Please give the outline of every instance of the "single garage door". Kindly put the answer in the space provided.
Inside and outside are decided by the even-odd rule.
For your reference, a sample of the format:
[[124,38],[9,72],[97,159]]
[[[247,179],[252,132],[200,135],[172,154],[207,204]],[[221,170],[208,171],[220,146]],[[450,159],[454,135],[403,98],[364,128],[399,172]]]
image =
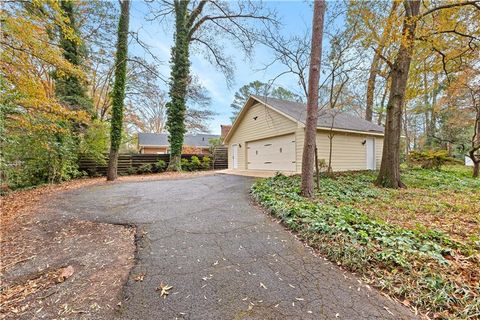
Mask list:
[[265,170],[294,171],[296,170],[295,157],[295,138],[293,133],[289,135],[286,135],[275,137],[249,142],[247,142],[247,168],[250,169]]

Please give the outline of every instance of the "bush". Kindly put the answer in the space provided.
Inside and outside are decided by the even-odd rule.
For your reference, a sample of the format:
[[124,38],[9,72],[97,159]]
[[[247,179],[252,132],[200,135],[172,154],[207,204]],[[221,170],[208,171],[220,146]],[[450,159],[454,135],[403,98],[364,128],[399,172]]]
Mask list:
[[190,162],[190,171],[196,171],[202,169],[202,163],[198,157],[196,156],[192,156]]
[[137,169],[139,168],[135,167],[129,167],[127,170],[127,175],[133,175],[137,174]]
[[427,150],[425,151],[411,151],[409,154],[409,159],[411,163],[419,165],[424,169],[431,169],[440,170],[441,166],[445,165],[445,164],[453,161],[453,159],[448,156],[448,152],[445,150]]
[[140,174],[152,173],[152,164],[143,164],[137,168],[137,173]]
[[188,159],[182,158],[181,161],[181,169],[184,171],[191,171],[191,167],[190,163]]
[[77,163],[77,142],[73,135],[66,125],[65,130],[53,134],[49,132],[34,132],[27,134],[20,132],[8,135],[8,139],[2,147],[0,167],[2,181],[9,188],[14,189],[34,186],[46,183],[56,183],[78,177],[80,174]]
[[201,160],[196,156],[192,156],[190,160],[183,158],[181,160],[181,167],[183,171],[195,171],[211,169],[210,168],[211,159],[207,156],[204,156]]
[[209,168],[210,170],[211,161],[210,157],[206,156],[204,156],[202,160],[202,169],[208,170]]
[[167,166],[166,162],[165,161],[160,159],[161,160],[158,160],[155,166],[156,166],[156,171],[159,172],[164,172],[166,170]]

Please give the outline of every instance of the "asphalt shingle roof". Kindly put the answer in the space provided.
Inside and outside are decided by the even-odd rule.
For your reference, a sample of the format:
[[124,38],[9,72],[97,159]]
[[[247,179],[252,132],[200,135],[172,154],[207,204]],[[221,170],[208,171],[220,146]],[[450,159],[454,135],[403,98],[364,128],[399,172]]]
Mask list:
[[[317,123],[317,127],[326,128],[331,128],[333,119],[333,128],[338,129],[351,130],[356,131],[378,133],[383,133],[384,129],[383,127],[356,116],[344,112],[340,112],[329,109],[324,109],[319,112]],[[275,109],[291,117],[300,122],[305,123],[306,119],[306,105],[301,103],[288,101],[269,97],[255,96],[251,96],[255,99],[270,106]]]
[[[164,133],[160,134],[152,133],[138,133],[138,144],[141,146],[169,146],[168,138],[168,134]],[[221,137],[219,135],[203,134],[186,134],[184,138],[184,145],[190,146],[203,147],[209,147],[209,139]]]

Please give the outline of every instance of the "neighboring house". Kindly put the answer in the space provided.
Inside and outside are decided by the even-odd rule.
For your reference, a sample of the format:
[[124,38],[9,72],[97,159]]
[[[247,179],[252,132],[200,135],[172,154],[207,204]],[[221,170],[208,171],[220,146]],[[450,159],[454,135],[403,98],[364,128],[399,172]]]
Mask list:
[[222,141],[223,142],[226,136],[232,127],[232,125],[221,125],[221,134],[220,138]]
[[[299,103],[265,97],[251,96],[243,107],[223,142],[228,146],[228,168],[243,170],[267,170],[291,172],[301,172],[306,112],[306,105]],[[333,138],[332,167],[334,171],[361,170],[374,170],[379,167],[382,155],[384,128],[360,118],[344,113],[334,114],[332,110],[320,111],[317,124],[317,141],[318,159],[324,159],[328,164],[329,152],[329,135],[333,120]]]
[[[168,134],[162,133],[163,134],[147,133],[138,133],[138,152],[144,154],[166,154],[170,152],[168,137]],[[210,145],[209,140],[213,138],[219,138],[219,135],[203,134],[186,134],[184,137],[184,141],[182,153],[191,154],[208,154]]]

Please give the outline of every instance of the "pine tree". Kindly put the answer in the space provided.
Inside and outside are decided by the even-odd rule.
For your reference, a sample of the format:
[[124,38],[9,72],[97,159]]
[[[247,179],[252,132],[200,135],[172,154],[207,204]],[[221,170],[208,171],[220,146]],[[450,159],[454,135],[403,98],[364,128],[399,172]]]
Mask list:
[[107,176],[107,181],[112,181],[116,179],[117,175],[117,171],[118,157],[121,140],[123,123],[124,102],[125,94],[126,80],[128,45],[129,18],[130,4],[130,0],[121,0],[121,13],[118,26],[117,47],[115,65],[115,77],[112,95],[111,139],[111,144]]

